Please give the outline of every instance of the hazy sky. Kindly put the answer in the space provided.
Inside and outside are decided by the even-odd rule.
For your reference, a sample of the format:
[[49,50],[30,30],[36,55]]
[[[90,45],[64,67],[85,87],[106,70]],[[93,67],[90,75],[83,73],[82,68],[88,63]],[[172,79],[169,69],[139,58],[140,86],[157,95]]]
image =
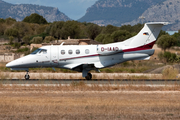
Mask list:
[[69,17],[72,19],[76,20],[80,18],[84,15],[85,15],[87,8],[92,6],[97,0],[3,0],[3,1],[14,4],[34,4],[46,6],[57,7],[60,11],[64,13]]

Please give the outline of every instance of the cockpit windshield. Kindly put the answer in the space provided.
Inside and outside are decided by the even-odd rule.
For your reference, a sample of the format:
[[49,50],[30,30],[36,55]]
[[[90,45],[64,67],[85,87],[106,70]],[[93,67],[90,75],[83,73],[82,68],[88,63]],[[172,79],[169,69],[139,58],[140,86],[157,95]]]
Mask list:
[[46,54],[47,52],[47,50],[45,49],[38,49],[31,53],[32,54],[38,54],[36,53],[42,54]]

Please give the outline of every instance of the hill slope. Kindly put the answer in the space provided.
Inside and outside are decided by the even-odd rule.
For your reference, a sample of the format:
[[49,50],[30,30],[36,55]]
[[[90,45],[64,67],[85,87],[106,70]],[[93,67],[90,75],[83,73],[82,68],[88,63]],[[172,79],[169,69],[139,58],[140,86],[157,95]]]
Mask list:
[[84,21],[97,23],[98,24],[106,25],[110,23],[114,25],[120,25],[125,22],[129,22],[135,19],[139,16],[146,10],[151,6],[162,2],[166,0],[163,0],[125,0],[98,0],[93,6],[89,8],[88,9],[86,13],[79,21],[84,22]]
[[79,21],[84,22],[84,21],[88,22],[92,22],[101,25],[106,25],[110,24],[118,26],[120,26],[124,24],[129,24],[133,25],[142,22],[139,18],[142,16],[146,17],[145,18],[144,22],[155,21],[163,21],[170,22],[173,24],[172,25],[165,28],[168,30],[176,30],[180,29],[179,21],[180,19],[179,11],[180,11],[180,1],[178,0],[98,0],[94,5],[89,8],[88,8],[86,13],[83,17],[79,19]]
[[64,14],[57,9],[59,8],[49,7],[41,6],[37,5],[27,4],[20,4],[16,5],[4,2],[5,1],[0,0],[0,18],[5,18],[3,19],[10,17],[11,17],[17,20],[17,21],[21,21],[27,16],[31,15],[32,13],[36,13],[42,15],[48,22],[59,21],[66,21],[71,19]]
[[[140,15],[145,17],[145,21],[147,22],[152,21],[167,21],[171,23],[171,25],[167,26],[167,29],[170,30],[179,30],[180,28],[180,6],[179,8],[180,4],[180,1],[178,0],[166,0],[166,1],[160,4],[154,5],[149,8],[144,12],[142,13],[144,14]],[[125,23],[125,24],[129,24],[133,25],[138,23],[139,21],[140,23],[140,19],[136,19],[130,22]]]

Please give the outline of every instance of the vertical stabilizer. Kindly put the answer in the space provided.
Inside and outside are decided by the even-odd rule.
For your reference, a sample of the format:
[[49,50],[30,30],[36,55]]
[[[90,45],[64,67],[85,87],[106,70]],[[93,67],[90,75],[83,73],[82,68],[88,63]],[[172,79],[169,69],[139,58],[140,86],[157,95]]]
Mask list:
[[149,23],[146,23],[142,29],[133,39],[130,44],[130,47],[144,47],[142,46],[147,47],[151,49],[156,41],[159,34],[161,30],[161,29],[163,26],[169,24],[166,22],[153,22]]

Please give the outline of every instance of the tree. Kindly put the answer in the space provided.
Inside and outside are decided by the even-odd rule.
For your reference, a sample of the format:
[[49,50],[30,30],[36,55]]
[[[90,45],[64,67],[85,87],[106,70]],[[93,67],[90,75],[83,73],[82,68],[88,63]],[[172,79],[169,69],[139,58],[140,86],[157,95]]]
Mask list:
[[5,30],[5,35],[9,36],[18,37],[18,30],[15,28],[10,28]]
[[51,36],[46,36],[44,40],[44,41],[48,43],[54,40],[55,40],[55,38]]
[[6,29],[4,25],[2,24],[0,24],[0,35],[4,35],[5,29]]
[[94,40],[96,37],[96,36],[100,34],[101,30],[101,29],[98,25],[94,24],[89,24],[86,28],[87,35],[89,38]]
[[177,40],[177,46],[180,46],[180,32],[176,33],[173,34],[173,35]]
[[79,23],[75,21],[66,21],[61,31],[63,33],[62,37],[64,38],[68,38],[68,36],[72,36],[70,37],[76,39],[79,38],[80,38],[80,30],[81,30],[79,26]]
[[5,20],[1,18],[0,19],[0,23],[5,23]]
[[13,28],[18,30],[18,36],[17,36],[20,41],[21,39],[22,38],[27,35],[32,35],[33,33],[33,32],[29,25],[27,24],[29,23],[21,22],[16,22],[13,27]]
[[111,36],[111,34],[99,34],[96,38],[95,40],[104,44],[111,43],[115,42],[114,41]]
[[139,23],[133,26],[129,25],[124,25],[120,27],[120,30],[125,30],[131,33],[137,33],[142,29],[144,25]]
[[54,37],[59,39],[63,37],[64,36],[63,27],[65,23],[64,21],[57,21],[59,22],[55,22],[50,25],[51,26],[46,27],[45,32],[45,33],[50,35]]
[[178,40],[174,37],[169,35],[163,35],[158,39],[157,43],[158,47],[159,47],[165,51],[167,50],[165,49],[169,49],[169,48],[176,45],[177,41]]
[[42,24],[47,24],[48,23],[44,17],[36,13],[35,13],[31,14],[31,15],[24,18],[23,22],[33,23]]
[[102,43],[105,37],[105,34],[100,34],[94,39],[97,41]]
[[163,35],[167,35],[169,34],[165,31],[161,30],[157,39]]
[[45,32],[45,30],[48,25],[39,25],[36,29],[36,34],[40,34]]
[[125,30],[120,30],[113,32],[111,35],[111,36],[115,43],[116,42],[120,42],[125,40],[131,37],[132,37],[131,33]]
[[112,25],[107,25],[102,31],[103,34],[112,34],[113,32],[118,30],[118,28]]
[[15,19],[8,17],[10,18],[6,18],[5,21],[5,22],[7,25],[11,25],[15,23],[17,21]]
[[29,45],[30,43],[30,37],[27,35],[22,38],[22,39],[25,44]]
[[9,44],[13,44],[14,37],[12,36],[10,36],[9,39],[10,40]]
[[111,34],[106,34],[102,42],[104,44],[113,43],[114,41],[111,36]]

